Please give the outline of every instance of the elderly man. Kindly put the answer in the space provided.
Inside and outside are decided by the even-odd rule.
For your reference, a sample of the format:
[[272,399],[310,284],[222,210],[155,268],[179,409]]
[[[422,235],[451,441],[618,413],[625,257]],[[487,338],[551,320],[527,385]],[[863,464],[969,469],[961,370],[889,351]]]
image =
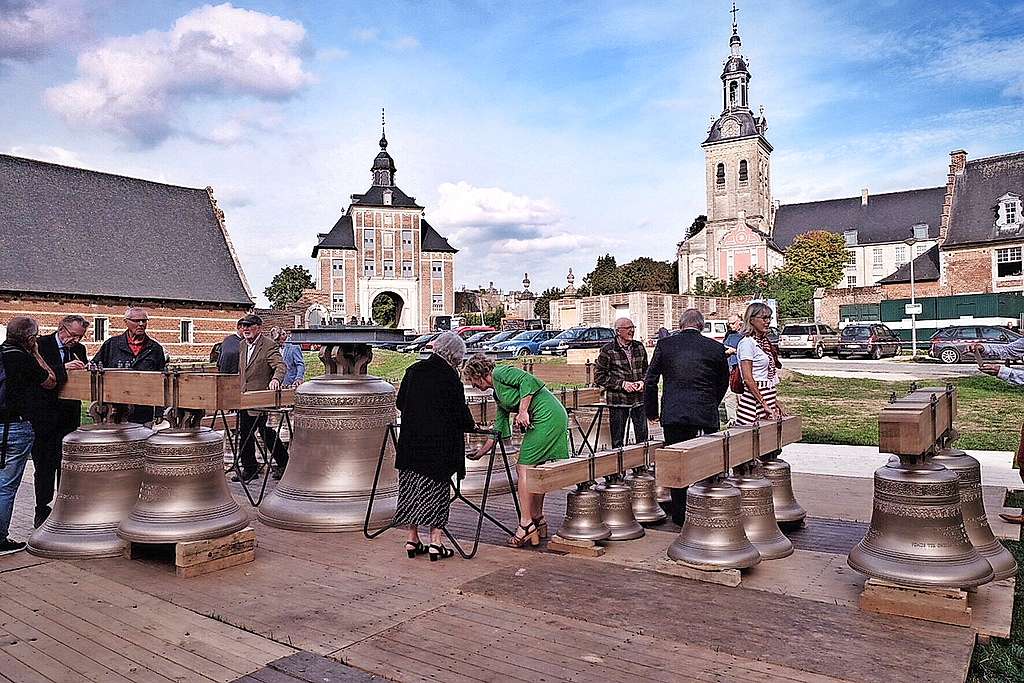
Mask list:
[[37,385],[31,387],[27,399],[26,411],[33,428],[35,437],[32,452],[34,471],[35,507],[34,526],[39,527],[51,513],[50,506],[59,480],[62,451],[62,439],[81,425],[81,401],[58,399],[58,391],[68,380],[68,371],[85,369],[87,357],[85,348],[80,342],[86,333],[89,323],[81,315],[69,315],[62,318],[55,333],[39,336],[37,344],[39,353],[56,377],[56,385],[50,389]]
[[27,459],[34,441],[34,430],[27,418],[28,396],[35,388],[54,389],[57,381],[53,371],[40,354],[38,347],[38,324],[31,318],[18,316],[10,320],[7,325],[6,340],[0,348],[0,366],[3,370],[4,395],[0,407],[0,555],[15,553],[26,548],[26,543],[12,540],[8,537],[16,494],[22,479]]
[[[94,357],[93,362],[104,368],[129,368],[137,370],[161,371],[167,366],[167,356],[162,346],[147,334],[149,319],[146,309],[139,307],[129,307],[124,314],[126,332],[107,339]],[[132,405],[127,417],[128,421],[142,424],[152,422],[155,416],[155,409],[151,406]]]
[[[1014,369],[1000,363],[989,363],[981,362],[986,358],[996,360],[1021,360],[1024,356],[1024,337],[1005,345],[977,344],[969,349],[976,354],[979,360],[979,369],[987,374],[998,378],[1012,385],[1024,385],[1024,370]],[[1014,463],[1018,470],[1020,477],[1024,482],[1024,425],[1021,429],[1021,438],[1014,459]],[[1007,522],[1019,524],[1024,524],[1024,515],[1015,515],[1004,513],[999,513],[1000,517]]]
[[289,332],[283,328],[273,327],[271,331],[271,338],[279,344],[286,369],[285,377],[282,382],[282,386],[289,387],[298,386],[304,381],[305,369],[303,354],[300,345],[288,342]]
[[[258,315],[250,314],[241,320],[243,338],[240,347],[239,361],[240,369],[241,391],[276,390],[281,388],[286,369],[277,343],[262,332],[262,320]],[[255,454],[257,432],[276,463],[271,473],[274,479],[280,479],[288,460],[287,450],[273,430],[267,426],[267,416],[265,412],[240,410],[238,414],[238,432],[241,441],[239,452],[241,471],[232,477],[232,481],[251,482],[260,473]]]
[[[740,331],[742,327],[742,318],[733,312],[728,319],[729,332],[724,338],[723,342],[730,372],[740,363],[737,354],[737,348],[742,336]],[[728,426],[733,426],[737,418],[738,402],[738,395],[732,391],[727,391],[723,402],[726,409]]]
[[648,430],[642,407],[644,395],[644,378],[648,368],[648,357],[644,345],[635,339],[635,324],[628,318],[622,317],[614,322],[615,339],[601,347],[596,363],[595,384],[605,390],[605,400],[608,405],[610,430],[613,448],[624,446],[627,421],[632,421],[636,442],[647,441]]
[[[724,346],[715,340],[703,336],[704,318],[699,310],[691,308],[682,313],[679,332],[660,341],[656,346],[645,380],[645,405],[648,419],[654,422],[660,421],[664,431],[664,442],[668,445],[718,431],[720,426],[718,408],[728,387],[729,373]],[[681,526],[684,522],[686,489],[672,489],[672,519]],[[659,411],[658,386],[659,378],[664,378],[663,393]]]

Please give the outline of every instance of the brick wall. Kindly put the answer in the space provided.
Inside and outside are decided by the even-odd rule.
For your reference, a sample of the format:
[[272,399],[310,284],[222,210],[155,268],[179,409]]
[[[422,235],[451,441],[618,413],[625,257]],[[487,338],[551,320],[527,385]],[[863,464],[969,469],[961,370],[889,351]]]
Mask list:
[[958,249],[949,251],[945,255],[945,277],[951,294],[986,293],[993,291],[992,272],[992,257],[991,248],[984,247],[973,249]]
[[[106,334],[108,338],[124,331],[123,315],[129,303],[146,308],[150,320],[148,333],[163,346],[173,360],[190,360],[207,359],[213,345],[235,330],[237,320],[252,308],[242,306],[205,308],[195,304],[177,304],[165,302],[121,301],[112,299],[92,300],[76,298],[15,297],[0,295],[0,320],[4,325],[15,316],[26,315],[37,320],[44,334],[54,331],[63,315],[80,314],[90,323],[84,343],[90,356],[97,352],[103,340],[94,340],[97,319],[106,319]],[[189,343],[181,341],[181,320],[191,320],[193,340]]]

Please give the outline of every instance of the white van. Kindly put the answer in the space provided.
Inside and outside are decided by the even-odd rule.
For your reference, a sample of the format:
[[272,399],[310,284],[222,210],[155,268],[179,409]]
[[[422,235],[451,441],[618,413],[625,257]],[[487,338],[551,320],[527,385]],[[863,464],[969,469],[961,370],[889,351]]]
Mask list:
[[728,326],[728,321],[723,319],[711,319],[705,321],[704,327],[702,334],[719,342],[723,342],[729,331]]

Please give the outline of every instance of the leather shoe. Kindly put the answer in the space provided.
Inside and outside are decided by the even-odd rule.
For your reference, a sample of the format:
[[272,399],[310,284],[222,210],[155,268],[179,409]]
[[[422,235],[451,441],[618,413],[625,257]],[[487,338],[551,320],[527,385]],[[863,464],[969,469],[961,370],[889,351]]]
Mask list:
[[259,469],[255,470],[241,470],[241,478],[238,473],[233,474],[231,478],[231,482],[239,482],[248,483],[259,477]]
[[1018,524],[1024,524],[1024,514],[1020,515],[1014,515],[1003,513],[999,513],[999,517],[1005,521],[1009,523]]
[[44,523],[51,513],[51,509],[49,507],[39,510],[38,508],[35,513],[34,518],[33,528],[38,528]]

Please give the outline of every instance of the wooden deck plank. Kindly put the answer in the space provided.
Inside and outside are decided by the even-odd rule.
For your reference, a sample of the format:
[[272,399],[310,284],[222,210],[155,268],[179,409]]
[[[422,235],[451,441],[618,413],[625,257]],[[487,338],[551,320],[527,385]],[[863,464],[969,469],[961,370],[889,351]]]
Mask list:
[[48,678],[37,670],[35,666],[30,667],[9,653],[5,647],[0,646],[0,670],[12,678],[8,679],[20,683],[54,683],[54,679]]

